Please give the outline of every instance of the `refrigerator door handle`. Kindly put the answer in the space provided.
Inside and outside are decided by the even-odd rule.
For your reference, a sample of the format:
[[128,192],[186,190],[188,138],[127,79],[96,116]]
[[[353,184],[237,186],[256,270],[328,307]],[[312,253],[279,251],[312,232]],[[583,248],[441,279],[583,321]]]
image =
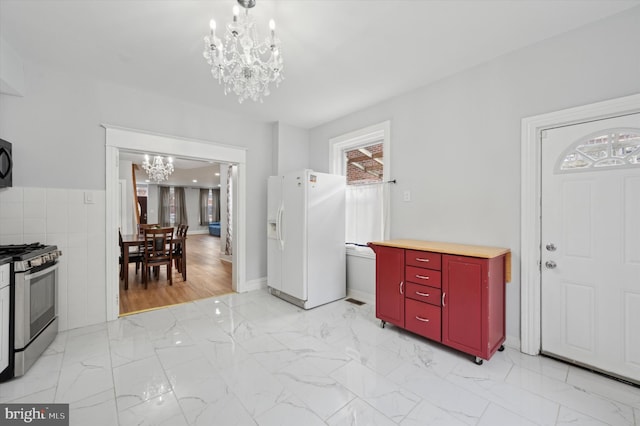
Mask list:
[[280,232],[280,212],[281,208],[279,205],[278,208],[276,216],[276,237],[278,241],[279,243],[281,239]]
[[276,226],[277,228],[277,237],[280,244],[282,251],[284,248],[284,242],[282,238],[282,228],[281,230],[282,224],[283,211],[283,207],[281,204],[278,209]]

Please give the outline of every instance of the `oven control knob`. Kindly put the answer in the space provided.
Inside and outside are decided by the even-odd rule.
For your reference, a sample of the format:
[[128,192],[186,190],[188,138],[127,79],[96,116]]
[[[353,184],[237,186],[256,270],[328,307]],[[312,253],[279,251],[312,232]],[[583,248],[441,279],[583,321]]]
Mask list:
[[40,266],[42,264],[42,260],[41,258],[37,258],[32,260],[31,259],[30,264],[33,268],[34,267]]

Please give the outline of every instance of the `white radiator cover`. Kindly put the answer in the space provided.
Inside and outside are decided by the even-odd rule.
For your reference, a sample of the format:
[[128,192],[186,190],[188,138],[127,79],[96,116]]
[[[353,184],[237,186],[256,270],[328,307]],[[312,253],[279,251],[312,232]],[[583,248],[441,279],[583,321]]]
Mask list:
[[346,254],[347,288],[347,292],[348,296],[367,303],[375,304],[375,253],[368,247],[347,246]]

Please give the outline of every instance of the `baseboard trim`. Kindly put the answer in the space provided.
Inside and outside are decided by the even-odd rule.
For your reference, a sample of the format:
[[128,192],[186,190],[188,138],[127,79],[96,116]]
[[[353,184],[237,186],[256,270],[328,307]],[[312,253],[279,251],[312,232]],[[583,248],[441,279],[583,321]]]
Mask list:
[[519,338],[512,336],[506,336],[504,344],[504,346],[512,348],[521,351],[521,342]]
[[365,292],[351,289],[347,288],[347,297],[353,298],[374,306],[375,306],[375,295],[370,293]]
[[264,288],[265,290],[267,287],[267,279],[266,277],[262,277],[257,279],[246,281],[245,286],[246,291],[250,291],[259,290]]

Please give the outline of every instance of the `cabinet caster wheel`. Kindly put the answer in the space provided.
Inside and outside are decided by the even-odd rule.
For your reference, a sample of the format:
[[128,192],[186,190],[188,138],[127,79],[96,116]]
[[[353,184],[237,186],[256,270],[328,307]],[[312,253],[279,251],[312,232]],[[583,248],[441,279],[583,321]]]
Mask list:
[[386,324],[384,320],[381,320],[380,326],[382,327],[380,328],[385,328],[385,324]]
[[481,365],[483,364],[483,360],[477,357],[476,357],[474,361],[476,365]]
[[505,349],[504,345],[501,345],[498,350],[499,351],[501,352],[505,350]]

